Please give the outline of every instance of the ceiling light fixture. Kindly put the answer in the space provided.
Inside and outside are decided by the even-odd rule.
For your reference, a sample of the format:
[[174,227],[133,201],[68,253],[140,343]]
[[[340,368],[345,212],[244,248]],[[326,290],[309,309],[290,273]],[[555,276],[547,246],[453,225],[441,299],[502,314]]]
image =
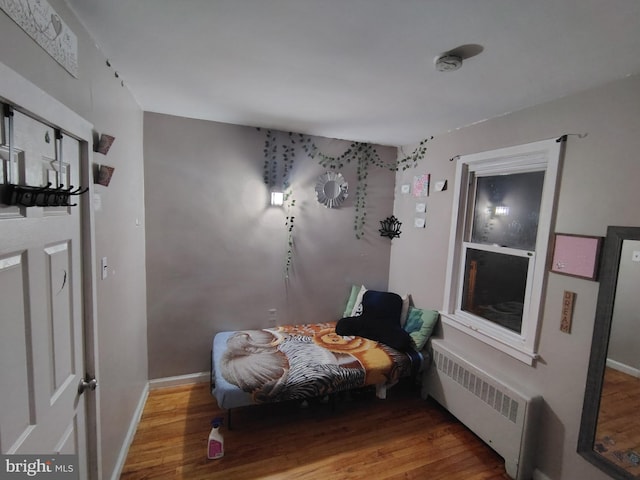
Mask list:
[[437,70],[441,72],[449,72],[457,70],[462,66],[463,60],[461,56],[449,54],[445,54],[435,59],[435,65]]

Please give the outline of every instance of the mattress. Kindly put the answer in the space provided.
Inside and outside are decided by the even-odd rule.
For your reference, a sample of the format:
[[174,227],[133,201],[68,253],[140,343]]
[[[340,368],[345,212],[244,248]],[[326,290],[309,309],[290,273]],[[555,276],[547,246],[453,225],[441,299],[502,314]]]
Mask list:
[[423,355],[417,352],[401,352],[378,342],[357,336],[340,336],[335,333],[336,322],[284,326],[262,329],[220,332],[214,336],[212,354],[212,392],[220,407],[227,409],[255,404],[320,397],[333,393],[373,385],[380,387],[393,386],[399,379],[416,374],[421,369],[424,359]]

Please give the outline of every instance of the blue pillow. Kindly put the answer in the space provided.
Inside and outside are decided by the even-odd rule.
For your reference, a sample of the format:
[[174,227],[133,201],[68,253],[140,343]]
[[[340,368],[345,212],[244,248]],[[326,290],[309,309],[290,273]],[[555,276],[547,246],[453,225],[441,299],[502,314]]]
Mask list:
[[411,337],[415,346],[416,351],[420,351],[424,346],[431,335],[439,317],[439,313],[435,310],[421,309],[410,306],[408,312],[406,324],[404,326],[405,331],[407,331]]
[[352,285],[349,298],[346,305],[343,315],[343,317],[347,317],[352,316],[352,312],[354,308],[357,298],[362,286],[358,285]]

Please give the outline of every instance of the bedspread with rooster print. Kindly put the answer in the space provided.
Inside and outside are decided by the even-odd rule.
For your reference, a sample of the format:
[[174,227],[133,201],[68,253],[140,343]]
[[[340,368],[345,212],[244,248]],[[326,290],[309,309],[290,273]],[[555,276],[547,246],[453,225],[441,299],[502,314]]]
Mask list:
[[423,357],[400,352],[379,342],[356,336],[340,336],[335,333],[336,322],[282,326],[271,328],[218,333],[214,339],[212,365],[212,380],[213,392],[221,408],[231,408],[253,404],[310,398],[324,396],[335,392],[353,389],[369,385],[390,386],[396,383],[400,378],[410,376]]

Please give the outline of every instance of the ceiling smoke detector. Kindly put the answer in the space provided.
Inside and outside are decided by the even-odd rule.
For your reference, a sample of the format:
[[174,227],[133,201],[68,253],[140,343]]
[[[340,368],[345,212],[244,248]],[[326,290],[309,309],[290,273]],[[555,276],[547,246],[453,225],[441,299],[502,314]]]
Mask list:
[[461,56],[449,54],[445,54],[435,59],[435,65],[437,70],[441,72],[449,72],[457,70],[462,66],[463,60]]

